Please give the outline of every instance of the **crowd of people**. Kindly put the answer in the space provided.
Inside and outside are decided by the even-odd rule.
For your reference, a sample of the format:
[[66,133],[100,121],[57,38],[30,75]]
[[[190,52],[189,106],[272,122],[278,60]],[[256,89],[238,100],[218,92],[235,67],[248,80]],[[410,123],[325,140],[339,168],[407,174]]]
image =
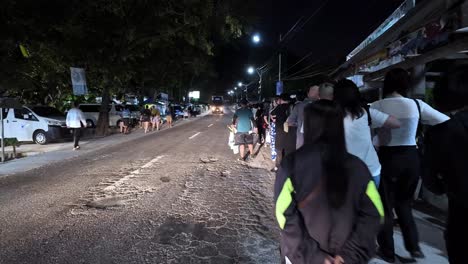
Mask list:
[[[281,252],[284,263],[366,263],[375,255],[392,264],[397,260],[412,262],[425,257],[421,249],[418,231],[412,211],[413,202],[421,179],[427,189],[437,194],[447,193],[449,203],[447,229],[445,237],[450,263],[464,263],[463,244],[459,242],[468,236],[468,200],[463,196],[468,190],[468,177],[464,164],[468,159],[468,67],[464,66],[448,72],[438,83],[434,90],[434,104],[438,111],[422,100],[407,97],[412,82],[409,73],[403,69],[393,69],[386,74],[383,87],[383,99],[369,104],[364,102],[356,84],[349,80],[343,80],[313,85],[305,91],[304,96],[298,95],[294,104],[289,95],[283,94],[274,99],[269,110],[262,103],[251,111],[244,100],[234,116],[233,125],[237,128],[236,143],[241,146],[247,145],[251,154],[256,133],[261,143],[267,142],[271,149],[271,156],[275,161],[277,174],[275,184],[275,214],[281,230]],[[405,247],[411,257],[406,258],[396,255],[393,234],[394,218],[398,221]],[[240,149],[241,160],[246,160],[245,148]],[[423,130],[422,125],[431,126]]]

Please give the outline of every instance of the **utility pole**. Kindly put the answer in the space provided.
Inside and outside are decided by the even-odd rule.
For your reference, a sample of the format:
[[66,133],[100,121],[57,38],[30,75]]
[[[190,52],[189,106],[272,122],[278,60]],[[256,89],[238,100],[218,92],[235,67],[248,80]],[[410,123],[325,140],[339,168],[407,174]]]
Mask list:
[[278,81],[281,82],[281,71],[282,57],[281,48],[282,36],[280,33],[279,41],[280,45],[279,54],[279,66],[278,77]]

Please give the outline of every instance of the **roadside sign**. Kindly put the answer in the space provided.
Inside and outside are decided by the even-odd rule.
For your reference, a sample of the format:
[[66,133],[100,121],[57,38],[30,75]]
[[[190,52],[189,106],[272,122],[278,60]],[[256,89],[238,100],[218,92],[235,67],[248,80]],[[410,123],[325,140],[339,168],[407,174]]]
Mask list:
[[276,84],[276,95],[281,95],[283,92],[283,83],[282,81],[278,81]]
[[85,71],[83,68],[78,68],[70,67],[72,84],[73,88],[73,94],[76,95],[84,95],[88,93],[87,89]]

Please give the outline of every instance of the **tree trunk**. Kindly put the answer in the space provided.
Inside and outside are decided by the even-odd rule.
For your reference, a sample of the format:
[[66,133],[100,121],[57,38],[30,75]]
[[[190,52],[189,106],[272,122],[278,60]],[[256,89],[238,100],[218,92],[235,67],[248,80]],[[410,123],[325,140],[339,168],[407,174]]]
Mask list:
[[101,136],[105,136],[109,134],[109,103],[110,101],[109,88],[105,87],[102,94],[102,101],[99,115],[96,128],[96,135]]

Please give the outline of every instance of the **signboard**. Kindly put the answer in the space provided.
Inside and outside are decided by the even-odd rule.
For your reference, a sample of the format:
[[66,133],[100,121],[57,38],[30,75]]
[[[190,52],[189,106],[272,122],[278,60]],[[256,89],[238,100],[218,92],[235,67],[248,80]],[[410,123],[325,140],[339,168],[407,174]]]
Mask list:
[[84,95],[88,93],[87,89],[85,72],[83,68],[78,68],[70,67],[71,75],[73,90],[73,94],[76,95]]
[[200,98],[200,91],[193,91],[189,92],[189,98],[198,99]]
[[283,83],[282,81],[278,81],[276,84],[276,95],[281,95],[283,92]]
[[347,56],[347,60],[349,60],[362,50],[379,37],[390,28],[395,24],[403,17],[413,8],[415,7],[415,0],[406,0],[401,4],[399,8],[394,11],[391,16],[386,19],[374,32],[370,35],[356,48]]

